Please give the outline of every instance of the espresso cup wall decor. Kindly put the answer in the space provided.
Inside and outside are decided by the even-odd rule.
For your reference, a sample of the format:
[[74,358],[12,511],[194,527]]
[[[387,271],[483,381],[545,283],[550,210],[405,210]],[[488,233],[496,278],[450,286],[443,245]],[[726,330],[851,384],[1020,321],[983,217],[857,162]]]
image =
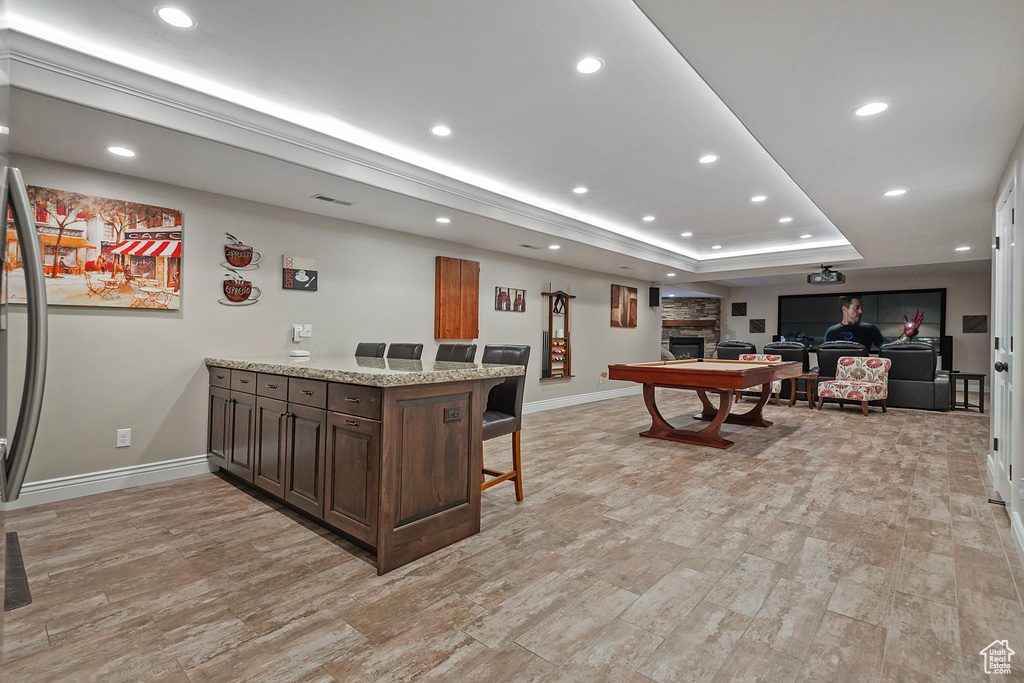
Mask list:
[[260,288],[236,274],[226,275],[222,285],[223,291],[226,298],[219,301],[225,304],[251,304],[257,302],[262,293]]
[[228,264],[235,267],[242,268],[252,266],[257,266],[261,261],[263,256],[261,252],[253,249],[253,247],[245,245],[227,244],[224,248],[225,257]]

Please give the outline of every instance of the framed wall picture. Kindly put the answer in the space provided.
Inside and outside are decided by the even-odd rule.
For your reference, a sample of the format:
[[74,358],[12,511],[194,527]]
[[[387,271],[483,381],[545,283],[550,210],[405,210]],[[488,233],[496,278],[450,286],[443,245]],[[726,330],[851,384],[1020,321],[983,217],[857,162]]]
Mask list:
[[611,327],[637,327],[637,309],[638,293],[637,288],[611,284]]
[[[180,309],[182,274],[182,212],[173,209],[49,188],[28,186],[27,192],[41,242],[47,302],[52,305],[162,309]],[[10,218],[8,222],[6,264],[10,268],[8,276],[9,302],[24,302],[26,297],[22,253]]]
[[495,310],[517,312],[525,312],[526,308],[526,290],[503,287],[495,287]]

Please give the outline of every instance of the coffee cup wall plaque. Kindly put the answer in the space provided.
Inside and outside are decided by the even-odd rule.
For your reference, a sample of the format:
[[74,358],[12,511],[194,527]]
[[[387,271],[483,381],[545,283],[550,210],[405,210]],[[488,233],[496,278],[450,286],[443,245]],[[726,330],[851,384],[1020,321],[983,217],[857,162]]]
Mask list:
[[230,273],[225,274],[222,286],[223,293],[225,298],[219,299],[220,304],[237,306],[250,305],[257,303],[261,294],[261,289],[253,284],[236,271],[232,269]]
[[224,253],[225,261],[221,265],[229,271],[224,277],[222,284],[222,290],[224,297],[217,301],[223,305],[240,306],[252,305],[258,302],[262,293],[261,289],[245,278],[239,271],[257,270],[264,255],[251,246],[246,244],[230,233],[225,233],[229,241],[224,246]]
[[225,233],[230,242],[224,245],[225,258],[226,262],[220,265],[235,270],[253,270],[258,268],[263,257],[262,253],[245,244],[240,240],[229,233]]

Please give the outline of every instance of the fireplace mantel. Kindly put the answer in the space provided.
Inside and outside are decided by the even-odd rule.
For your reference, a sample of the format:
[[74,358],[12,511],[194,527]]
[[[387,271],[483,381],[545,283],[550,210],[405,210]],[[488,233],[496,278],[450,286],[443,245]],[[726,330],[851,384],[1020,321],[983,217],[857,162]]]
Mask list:
[[679,327],[702,328],[714,328],[717,324],[717,320],[663,320],[663,327]]

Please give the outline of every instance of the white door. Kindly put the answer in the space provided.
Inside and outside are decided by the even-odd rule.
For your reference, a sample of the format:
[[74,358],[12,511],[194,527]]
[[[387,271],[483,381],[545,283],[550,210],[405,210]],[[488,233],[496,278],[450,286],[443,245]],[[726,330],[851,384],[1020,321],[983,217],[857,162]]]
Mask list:
[[1013,265],[1014,227],[1012,219],[1013,189],[1012,184],[1000,198],[997,208],[996,225],[997,248],[994,253],[994,316],[993,327],[995,348],[993,352],[994,364],[992,371],[992,421],[993,451],[990,465],[995,487],[1003,500],[1009,500],[1011,493],[1011,459],[1014,447],[1013,410],[1013,382],[1011,362],[1013,319]]

